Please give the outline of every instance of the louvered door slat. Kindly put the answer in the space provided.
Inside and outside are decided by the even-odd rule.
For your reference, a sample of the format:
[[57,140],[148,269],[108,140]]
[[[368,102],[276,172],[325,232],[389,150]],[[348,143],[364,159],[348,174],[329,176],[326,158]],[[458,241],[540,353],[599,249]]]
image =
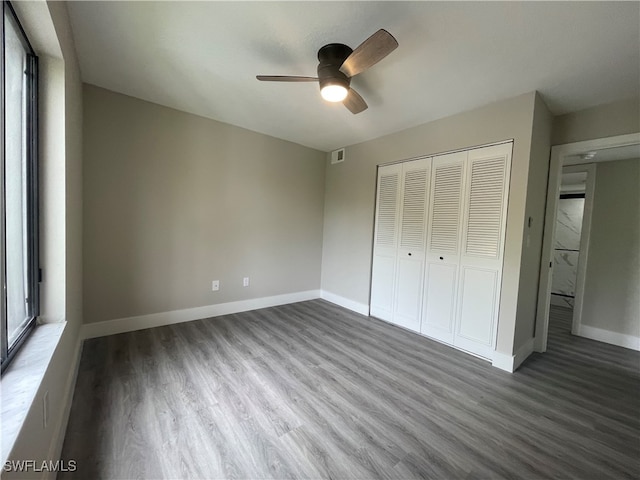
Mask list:
[[397,203],[397,199],[399,179],[398,173],[381,174],[379,186],[377,228],[376,246],[395,247],[397,235],[396,225]]
[[400,185],[402,165],[391,165],[379,168],[378,175],[376,213],[372,275],[370,313],[374,316],[390,322],[393,318],[393,306],[395,294],[395,280],[397,272],[396,264],[398,236],[398,222],[400,198]]
[[401,194],[400,235],[397,262],[397,270],[396,289],[393,323],[415,331],[419,331],[422,299],[426,235],[426,220],[430,164],[432,159],[421,159],[403,163]]
[[459,275],[456,327],[454,337],[454,345],[486,358],[491,358],[494,352],[498,319],[504,240],[508,175],[510,166],[511,144],[504,144],[474,150],[470,152],[466,172],[467,179],[464,197],[464,213],[462,235],[462,248]]
[[503,208],[505,177],[505,156],[473,161],[471,166],[470,177],[469,203],[467,217],[467,225],[464,248],[464,254],[489,258],[497,258],[499,254]]
[[459,239],[461,228],[464,175],[464,167],[467,157],[467,152],[459,152],[434,158],[432,163],[431,188],[431,199],[428,226],[428,247],[426,257],[426,272],[423,303],[423,315],[421,325],[421,332],[438,340],[449,344],[453,343],[457,282],[459,259]]
[[401,247],[404,248],[423,251],[425,247],[425,226],[426,193],[427,177],[428,171],[425,169],[405,172],[404,177],[403,208],[401,224]]
[[433,184],[432,209],[430,227],[430,247],[431,251],[437,251],[454,253],[458,251],[458,240],[460,220],[461,189],[462,183],[463,166],[461,163],[453,164],[434,165],[435,178]]

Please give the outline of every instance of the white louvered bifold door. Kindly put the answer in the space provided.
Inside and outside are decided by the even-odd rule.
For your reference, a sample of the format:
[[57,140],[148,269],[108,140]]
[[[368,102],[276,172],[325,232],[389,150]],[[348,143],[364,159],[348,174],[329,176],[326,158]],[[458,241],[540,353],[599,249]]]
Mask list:
[[399,325],[420,332],[420,317],[422,306],[423,283],[426,245],[426,230],[428,195],[428,190],[430,179],[430,166],[431,158],[403,163],[399,230],[400,235],[398,249],[393,322]]
[[507,144],[478,149],[470,151],[467,163],[467,186],[465,190],[463,226],[461,240],[461,250],[458,286],[458,302],[456,327],[454,345],[486,358],[491,358],[495,343],[502,270],[509,180],[512,144]]
[[393,317],[397,255],[399,236],[399,227],[400,199],[402,176],[402,163],[378,168],[377,190],[375,222],[370,311],[371,315],[387,321],[392,321]]
[[421,328],[422,333],[447,343],[453,343],[458,271],[460,257],[463,195],[465,178],[466,151],[432,158],[432,166],[430,204],[428,221],[426,266],[423,310]]

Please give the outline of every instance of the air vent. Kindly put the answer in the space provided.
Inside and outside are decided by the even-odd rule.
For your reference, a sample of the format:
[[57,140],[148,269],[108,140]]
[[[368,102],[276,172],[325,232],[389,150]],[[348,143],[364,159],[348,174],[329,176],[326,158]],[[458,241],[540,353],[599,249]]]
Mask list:
[[333,151],[331,154],[331,164],[335,164],[343,162],[345,158],[345,150],[344,148]]

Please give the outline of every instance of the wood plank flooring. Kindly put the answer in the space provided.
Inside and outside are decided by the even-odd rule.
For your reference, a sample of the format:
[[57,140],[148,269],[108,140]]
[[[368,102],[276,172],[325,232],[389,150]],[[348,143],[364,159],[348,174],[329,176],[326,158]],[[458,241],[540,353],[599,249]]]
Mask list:
[[561,478],[594,479],[640,478],[640,353],[569,335],[565,315],[555,315],[551,323],[548,354],[533,354],[514,375],[500,371],[484,361],[377,320],[364,317],[321,300],[317,300],[90,340],[85,343],[62,458],[77,461],[77,473],[61,473],[58,478],[99,479],[160,478],[363,478],[433,478],[452,479],[501,478]]

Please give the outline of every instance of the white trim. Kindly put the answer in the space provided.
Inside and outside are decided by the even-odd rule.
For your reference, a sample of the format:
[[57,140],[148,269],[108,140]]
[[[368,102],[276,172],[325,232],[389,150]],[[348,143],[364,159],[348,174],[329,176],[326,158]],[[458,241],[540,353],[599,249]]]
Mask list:
[[533,353],[534,349],[534,338],[530,338],[526,343],[519,348],[514,356],[513,365],[513,372]]
[[509,143],[513,144],[515,139],[508,139],[501,141],[485,144],[470,146],[442,152],[427,154],[429,155],[423,155],[381,163],[377,165],[379,167],[392,165],[400,163],[405,163],[417,160],[429,158],[463,152],[467,152],[473,150],[502,145],[509,144]]
[[[59,413],[53,434],[48,457],[50,459],[60,459],[67,428],[79,368],[83,345],[83,340],[80,333],[77,338],[71,367],[68,374],[62,400],[62,408]],[[56,479],[56,472],[53,471],[45,474],[43,478]]]
[[321,298],[327,301],[355,312],[368,317],[370,313],[369,309],[369,305],[354,301],[340,296],[324,290],[321,290]]
[[98,337],[133,331],[178,323],[259,309],[320,298],[320,290],[311,290],[299,292],[211,305],[186,309],[117,319],[85,324],[83,328],[81,337],[85,339]]
[[492,366],[507,372],[512,373],[513,371],[514,360],[514,356],[495,351],[494,350],[491,362]]
[[[553,241],[555,234],[556,212],[560,186],[560,180],[564,158],[570,155],[576,155],[590,151],[629,145],[640,144],[640,133],[630,134],[603,138],[555,146],[551,148],[551,153],[543,243],[537,309],[535,338],[534,347],[535,351],[542,352],[546,351],[547,345],[550,297],[551,291],[551,269],[549,265],[553,257]],[[585,163],[594,163],[598,158],[583,162]]]
[[510,355],[494,351],[492,361],[492,366],[508,372],[512,373],[534,352],[534,338],[530,338],[525,344],[520,347],[514,355]]
[[559,147],[552,147],[551,152],[545,217],[544,224],[543,241],[539,280],[535,338],[534,349],[539,352],[545,352],[547,347],[548,324],[552,283],[552,268],[554,244],[557,216],[557,210],[561,180],[562,166],[562,158],[559,152]]
[[[629,134],[616,136],[583,141],[560,145],[552,147],[552,152],[555,151],[558,155],[562,157],[584,153],[588,151],[639,144],[640,142],[640,133]],[[595,158],[584,160],[582,163],[593,163],[598,160]],[[573,165],[578,161],[570,163]]]
[[581,323],[584,299],[584,293],[588,260],[591,226],[591,221],[594,202],[596,175],[596,167],[594,163],[586,165],[579,165],[564,167],[563,171],[571,173],[580,172],[586,172],[587,174],[583,215],[580,237],[580,243],[575,288],[575,295],[572,322],[572,333],[579,331]]
[[27,339],[7,369],[3,374],[0,389],[0,422],[2,429],[0,440],[2,463],[10,459],[12,452],[26,422],[32,407],[40,400],[38,394],[48,373],[49,367],[63,338],[67,326],[66,322],[37,325]]
[[580,325],[576,334],[583,337],[602,342],[638,351],[640,351],[640,337],[620,333],[594,327],[585,325]]

